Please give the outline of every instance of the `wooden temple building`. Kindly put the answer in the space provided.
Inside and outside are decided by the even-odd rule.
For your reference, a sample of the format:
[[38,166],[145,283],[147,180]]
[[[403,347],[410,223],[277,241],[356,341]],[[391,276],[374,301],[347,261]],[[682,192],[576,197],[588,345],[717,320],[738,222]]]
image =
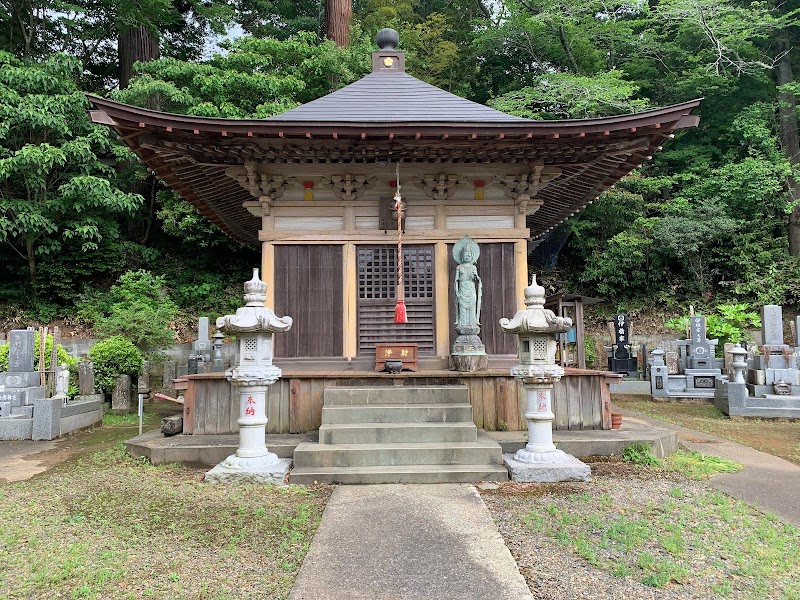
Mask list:
[[[647,160],[678,130],[696,126],[698,100],[634,114],[581,120],[537,121],[511,116],[438,89],[405,73],[404,54],[391,43],[373,54],[373,72],[336,92],[265,120],[238,120],[185,116],[138,108],[91,95],[93,122],[109,125],[156,175],[235,241],[261,248],[261,273],[267,285],[267,305],[295,320],[291,331],[276,336],[276,363],[285,373],[269,393],[269,432],[301,432],[319,428],[324,388],[331,386],[373,383],[463,383],[468,387],[477,427],[525,430],[524,393],[507,372],[516,352],[516,338],[502,334],[497,322],[523,307],[522,291],[528,283],[527,249]],[[455,336],[452,245],[467,234],[480,245],[479,273],[484,285],[480,335],[489,356],[489,371],[464,373],[448,371],[448,359]],[[607,372],[570,370],[555,392],[556,428],[609,428]],[[226,381],[218,374],[191,376],[184,427],[187,433],[225,433],[236,430],[236,401],[226,399]],[[417,343],[420,370],[392,375],[375,371],[375,346],[380,343]],[[407,324],[395,324],[397,228],[391,212],[398,180],[406,207],[403,240]]]

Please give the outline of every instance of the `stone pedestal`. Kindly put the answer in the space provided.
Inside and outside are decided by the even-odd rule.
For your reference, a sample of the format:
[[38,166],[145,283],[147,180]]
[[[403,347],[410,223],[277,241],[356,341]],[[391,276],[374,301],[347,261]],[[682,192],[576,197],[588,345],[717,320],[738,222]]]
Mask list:
[[240,428],[240,443],[236,452],[206,474],[205,480],[211,482],[243,481],[250,482],[284,484],[292,460],[278,458],[276,454],[269,452],[265,442],[266,426],[268,422],[266,415],[266,401],[267,387],[278,380],[281,370],[274,366],[269,369],[261,369],[260,377],[250,376],[240,368],[234,369],[228,378],[231,383],[239,388],[240,404],[240,414],[237,422]]
[[552,412],[551,401],[552,386],[561,376],[524,381],[527,397],[525,417],[528,421],[528,444],[513,455],[505,453],[504,462],[509,468],[514,481],[531,482],[591,481],[591,468],[576,458],[556,448],[552,436],[552,424],[555,416]]
[[486,354],[484,345],[477,334],[477,328],[475,328],[476,333],[459,334],[453,345],[449,363],[450,369],[461,372],[472,372],[488,370],[488,357]]

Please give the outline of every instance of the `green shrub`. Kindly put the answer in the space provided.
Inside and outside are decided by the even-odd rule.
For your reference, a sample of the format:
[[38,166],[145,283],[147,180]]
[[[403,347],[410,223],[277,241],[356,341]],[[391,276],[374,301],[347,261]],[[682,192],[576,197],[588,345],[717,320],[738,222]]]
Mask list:
[[661,464],[659,460],[653,455],[652,448],[649,444],[642,442],[627,445],[623,450],[621,456],[623,461],[632,463],[643,466],[657,466]]
[[142,353],[135,347],[131,341],[121,336],[115,336],[98,342],[89,350],[89,357],[93,361],[95,372],[95,382],[97,388],[108,394],[113,390],[115,380],[118,376],[125,375],[136,376],[141,372],[143,361]]
[[[750,310],[750,305],[745,303],[736,303],[734,304],[721,304],[715,307],[714,312],[706,315],[707,335],[709,339],[718,339],[717,353],[721,355],[725,343],[735,343],[743,341],[749,337],[747,328],[761,326],[760,316],[757,312]],[[665,326],[670,329],[685,332],[689,323],[690,316],[683,316],[666,321]]]
[[[65,363],[70,366],[78,365],[78,358],[71,355],[59,344],[57,351],[57,361],[59,365]],[[0,372],[4,372],[8,371],[9,357],[9,344],[0,345]],[[51,369],[50,363],[53,341],[53,336],[48,333],[45,344],[45,369]],[[38,330],[35,335],[35,370],[39,370],[39,353],[40,335]]]
[[150,348],[159,349],[171,345],[175,340],[175,332],[169,327],[170,321],[177,315],[178,307],[163,290],[165,283],[165,276],[157,276],[145,270],[128,271],[120,277],[109,293],[108,314],[94,318],[96,329],[101,336],[106,337],[121,335],[132,341],[134,345],[140,349]]

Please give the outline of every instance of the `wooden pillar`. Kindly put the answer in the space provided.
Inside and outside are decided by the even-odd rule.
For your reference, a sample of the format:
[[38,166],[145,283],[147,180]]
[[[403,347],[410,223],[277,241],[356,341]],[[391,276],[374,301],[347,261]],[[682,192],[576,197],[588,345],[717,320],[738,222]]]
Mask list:
[[262,242],[262,263],[261,267],[262,279],[267,285],[265,306],[275,309],[275,247],[273,243],[269,242]]
[[343,328],[344,354],[348,361],[356,357],[358,353],[357,324],[357,271],[356,248],[355,243],[349,242],[344,245],[343,252],[343,275],[344,279],[343,292],[343,319],[342,324]]
[[435,290],[436,308],[435,314],[436,340],[436,351],[439,358],[446,359],[450,353],[450,336],[449,294],[448,251],[446,242],[440,241],[435,244],[434,263]]
[[529,285],[528,276],[527,253],[527,240],[520,240],[515,243],[515,256],[516,278],[515,293],[517,300],[517,309],[521,310],[525,309],[524,298],[524,289]]

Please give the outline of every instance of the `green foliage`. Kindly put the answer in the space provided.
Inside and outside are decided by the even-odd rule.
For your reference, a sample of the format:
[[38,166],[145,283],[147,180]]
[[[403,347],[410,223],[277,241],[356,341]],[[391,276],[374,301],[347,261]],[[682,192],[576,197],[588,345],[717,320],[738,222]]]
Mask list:
[[[707,336],[711,339],[719,339],[718,349],[721,353],[725,343],[736,343],[750,339],[747,329],[761,327],[761,322],[759,314],[751,309],[750,305],[746,303],[738,303],[734,304],[721,304],[716,306],[713,313],[706,314]],[[665,322],[665,327],[677,331],[686,332],[691,318],[686,315],[681,317],[674,318]]]
[[123,375],[137,376],[141,371],[143,364],[142,353],[127,339],[121,336],[115,336],[99,341],[90,348],[89,357],[93,363],[95,371],[95,381],[97,388],[109,395],[112,391],[117,377]]
[[332,82],[342,86],[367,73],[369,56],[364,44],[355,43],[347,48],[338,47],[332,42],[318,43],[316,36],[308,33],[299,33],[286,40],[262,39],[245,36],[224,44],[225,54],[216,54],[206,63],[194,63],[166,58],[138,65],[140,76],[134,79],[128,88],[114,94],[118,100],[141,106],[158,106],[164,111],[210,117],[245,118],[265,118],[282,112],[332,91]]
[[498,110],[525,118],[538,119],[560,119],[587,118],[634,112],[645,109],[648,103],[646,99],[635,99],[634,95],[638,92],[638,87],[624,79],[624,74],[618,71],[610,71],[589,77],[564,73],[550,73],[536,77],[531,85],[502,95],[490,102],[491,106]]
[[30,281],[37,284],[37,264],[44,258],[66,253],[93,253],[107,240],[116,238],[119,231],[114,217],[131,213],[141,202],[141,196],[120,190],[116,170],[103,161],[108,157],[114,162],[129,158],[130,153],[114,142],[108,128],[90,125],[87,116],[88,103],[74,81],[80,73],[80,65],[75,59],[62,54],[54,55],[37,64],[26,64],[0,51],[0,239],[27,268]]
[[621,457],[624,462],[630,462],[637,465],[644,466],[659,466],[661,463],[654,455],[650,444],[643,442],[638,442],[625,447],[622,452]]
[[[78,358],[71,355],[65,350],[61,344],[58,344],[57,351],[57,365],[66,364],[71,367],[75,366],[78,362]],[[0,345],[0,372],[4,372],[8,371],[9,359],[9,344]],[[48,334],[45,343],[45,370],[51,369],[51,359],[53,342],[53,338],[52,334]],[[40,334],[36,330],[35,337],[35,361],[34,370],[39,370],[40,362],[39,350],[40,338]]]
[[678,472],[692,479],[707,479],[716,474],[721,473],[731,473],[741,471],[742,465],[730,460],[709,455],[705,455],[695,451],[679,451],[665,459],[664,464],[665,468],[669,470]]
[[166,277],[154,275],[148,271],[141,270],[125,272],[111,289],[105,302],[106,309],[100,309],[104,314],[95,317],[95,329],[104,337],[124,336],[140,349],[150,348],[157,349],[164,348],[175,341],[175,332],[169,328],[170,322],[175,316],[179,308],[164,291]]

